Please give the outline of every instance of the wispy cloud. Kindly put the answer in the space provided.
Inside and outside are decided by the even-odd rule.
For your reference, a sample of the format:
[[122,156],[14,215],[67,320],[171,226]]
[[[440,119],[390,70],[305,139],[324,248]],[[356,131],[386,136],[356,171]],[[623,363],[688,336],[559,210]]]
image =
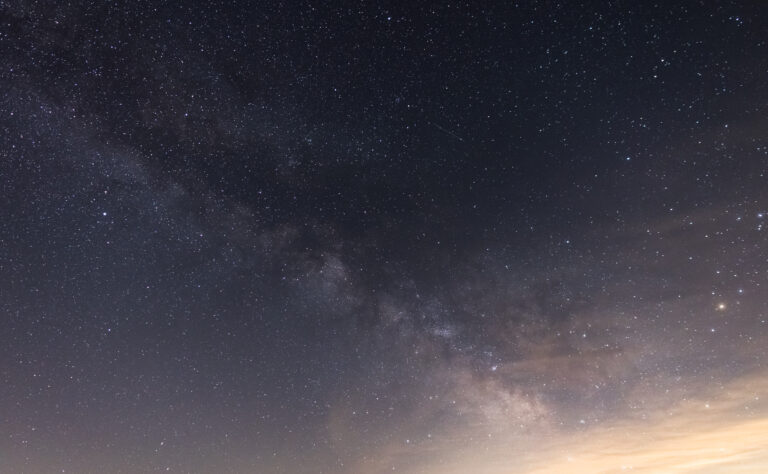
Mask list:
[[700,474],[730,472],[766,472],[768,468],[768,373],[760,373],[738,379],[727,385],[703,389],[700,397],[685,400],[654,412],[578,430],[547,430],[526,438],[512,433],[501,441],[486,443],[484,456],[477,456],[477,450],[463,452],[439,468],[417,472],[479,472],[491,474],[604,473],[633,472],[649,473]]

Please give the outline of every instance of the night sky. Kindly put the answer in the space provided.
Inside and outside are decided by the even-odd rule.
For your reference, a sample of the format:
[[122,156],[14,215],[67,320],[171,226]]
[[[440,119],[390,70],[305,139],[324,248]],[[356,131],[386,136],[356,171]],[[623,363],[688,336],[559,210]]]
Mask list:
[[755,1],[438,2],[52,1],[0,0],[0,473],[193,473],[486,474],[656,472],[673,473],[768,472],[768,5]]

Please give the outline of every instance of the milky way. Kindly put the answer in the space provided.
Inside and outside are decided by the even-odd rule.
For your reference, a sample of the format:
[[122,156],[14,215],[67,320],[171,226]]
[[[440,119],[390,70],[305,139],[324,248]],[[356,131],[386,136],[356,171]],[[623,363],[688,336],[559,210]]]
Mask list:
[[0,472],[37,473],[436,473],[767,472],[768,461],[768,9],[757,2],[458,2],[69,2],[0,1]]

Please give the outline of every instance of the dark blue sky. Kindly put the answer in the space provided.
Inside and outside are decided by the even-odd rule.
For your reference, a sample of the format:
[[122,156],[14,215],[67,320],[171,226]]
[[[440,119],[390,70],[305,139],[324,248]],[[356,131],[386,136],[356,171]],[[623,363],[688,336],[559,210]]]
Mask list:
[[[295,473],[462,472],[474,453],[489,452],[483,472],[535,472],[536,465],[555,466],[563,444],[599,439],[603,430],[655,432],[634,424],[686,403],[765,381],[768,172],[767,124],[768,10],[757,2],[441,2],[319,2],[34,2],[0,1],[0,368],[0,472],[256,472]],[[753,407],[738,417],[729,407],[717,411],[717,428],[724,433],[747,416],[761,423],[767,411]]]

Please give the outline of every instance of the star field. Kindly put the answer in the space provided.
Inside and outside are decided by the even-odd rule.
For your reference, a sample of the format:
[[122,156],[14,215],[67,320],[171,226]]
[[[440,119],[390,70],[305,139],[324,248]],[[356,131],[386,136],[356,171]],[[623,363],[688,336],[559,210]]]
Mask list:
[[768,9],[757,2],[229,2],[62,2],[0,0],[0,473],[426,473],[764,472],[768,466]]

